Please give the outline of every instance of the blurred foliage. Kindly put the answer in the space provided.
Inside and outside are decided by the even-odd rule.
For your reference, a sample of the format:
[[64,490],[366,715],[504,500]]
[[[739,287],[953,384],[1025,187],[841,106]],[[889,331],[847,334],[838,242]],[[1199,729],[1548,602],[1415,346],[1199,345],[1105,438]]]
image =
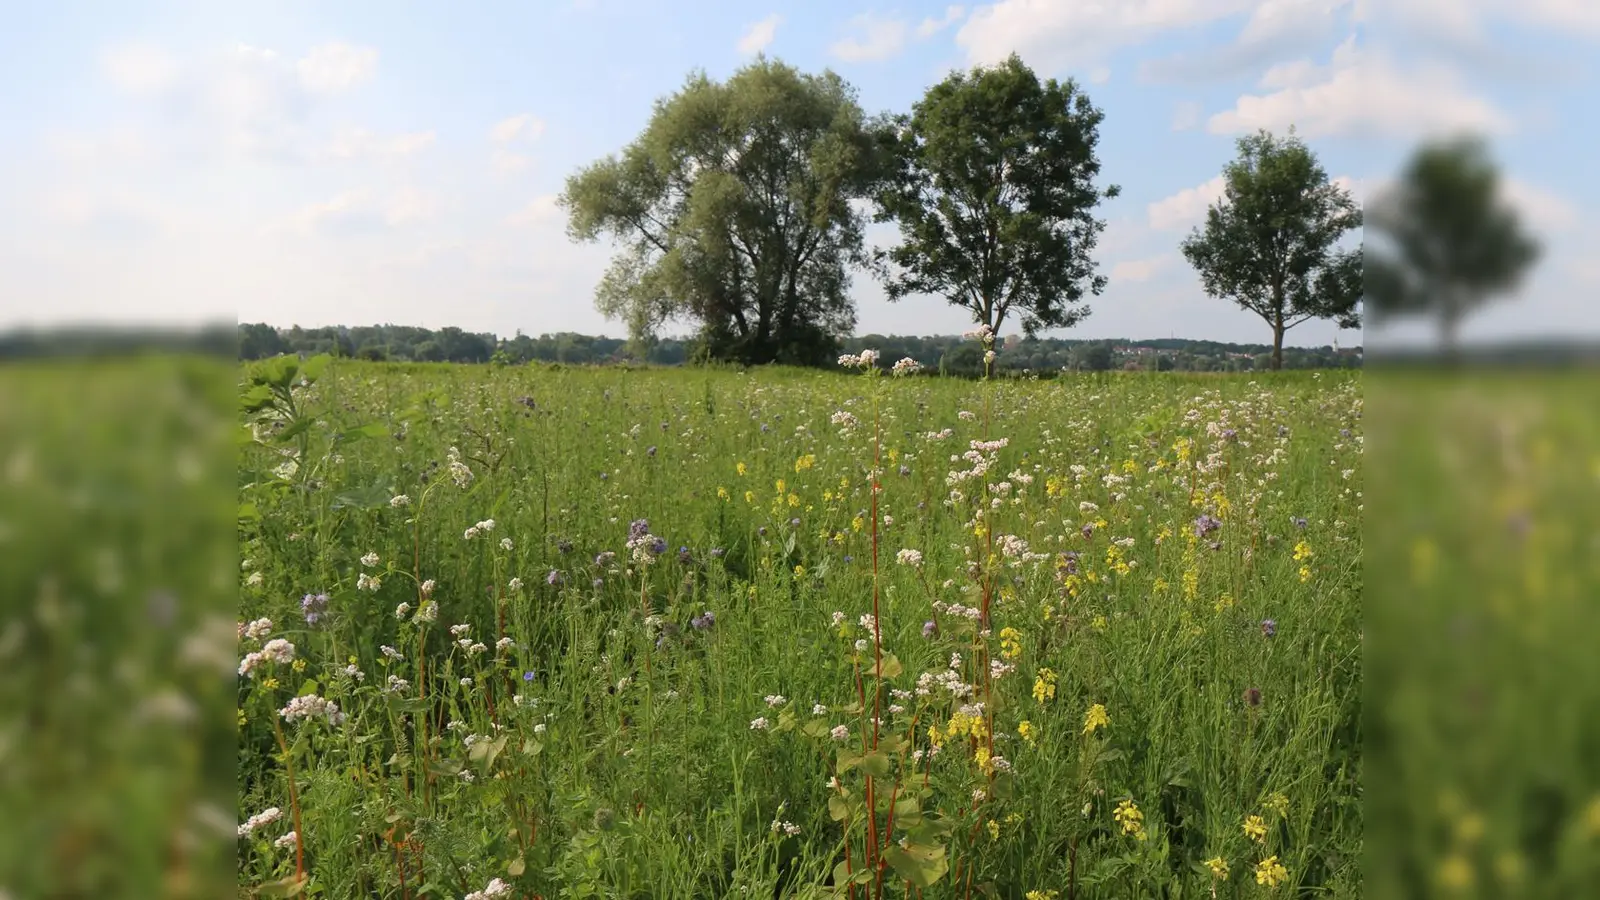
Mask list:
[[1600,662],[1600,428],[1600,387],[1593,372],[1473,371],[1451,378],[1433,371],[1382,371],[1366,376],[1371,458],[1366,541],[1367,723],[1368,896],[1375,897],[1593,897],[1600,866]]
[[61,358],[0,366],[0,639],[0,895],[12,898],[212,898],[231,894],[235,730],[232,693],[236,660],[233,459],[227,424],[234,405],[233,366],[212,357],[119,354],[96,360]]

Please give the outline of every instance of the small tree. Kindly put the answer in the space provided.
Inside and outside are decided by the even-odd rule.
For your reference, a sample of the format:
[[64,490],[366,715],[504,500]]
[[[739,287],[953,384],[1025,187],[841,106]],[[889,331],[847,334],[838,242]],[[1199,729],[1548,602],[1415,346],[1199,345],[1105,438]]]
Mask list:
[[1373,200],[1370,219],[1371,233],[1376,240],[1367,255],[1367,289],[1375,325],[1408,316],[1432,316],[1437,322],[1441,346],[1448,355],[1454,353],[1461,320],[1498,294],[1514,289],[1541,252],[1537,242],[1522,230],[1516,211],[1504,203],[1499,191],[1500,177],[1481,140],[1463,137],[1422,146],[1407,165],[1397,185]]
[[1204,227],[1195,229],[1181,245],[1182,252],[1199,273],[1208,296],[1229,299],[1265,320],[1273,331],[1272,369],[1282,369],[1284,336],[1292,327],[1314,318],[1335,319],[1343,329],[1359,327],[1363,286],[1361,249],[1338,251],[1334,246],[1349,231],[1362,227],[1362,212],[1347,192],[1331,182],[1314,155],[1291,131],[1287,138],[1278,138],[1263,130],[1238,140],[1238,157],[1224,169],[1224,197],[1209,209]]
[[897,221],[903,243],[876,257],[893,265],[886,269],[885,286],[889,299],[897,301],[911,294],[936,294],[970,311],[975,322],[997,332],[1011,311],[1019,312],[1024,330],[1030,337],[1042,328],[1071,326],[1088,314],[1088,308],[1073,305],[1106,286],[1090,255],[1105,224],[1091,215],[1100,200],[1118,195],[1115,185],[1101,192],[1093,183],[1101,168],[1094,152],[1102,114],[1072,82],[1042,82],[1015,54],[997,67],[954,73],[927,91],[908,117],[899,117],[893,141],[895,172],[877,196],[877,222]]

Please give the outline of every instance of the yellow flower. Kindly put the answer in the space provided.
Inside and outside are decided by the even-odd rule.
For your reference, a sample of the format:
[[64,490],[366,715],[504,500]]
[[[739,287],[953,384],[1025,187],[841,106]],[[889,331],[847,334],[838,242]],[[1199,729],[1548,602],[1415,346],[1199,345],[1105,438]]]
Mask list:
[[1259,815],[1250,815],[1245,820],[1242,827],[1244,833],[1248,838],[1264,844],[1267,830],[1264,820]]
[[992,841],[998,840],[1000,829],[1000,824],[995,820],[992,819],[987,822],[987,829],[990,835]]
[[1110,721],[1106,707],[1096,702],[1087,711],[1083,728],[1083,734],[1088,735],[1101,728],[1109,726]]
[[1048,700],[1054,698],[1056,690],[1055,686],[1057,678],[1055,673],[1051,669],[1040,668],[1036,680],[1033,686],[1032,694],[1036,701],[1042,704]]
[[775,493],[780,495],[786,492],[786,484],[785,480],[780,478],[775,481]]
[[1255,878],[1257,883],[1269,887],[1275,887],[1288,878],[1288,873],[1285,867],[1280,864],[1276,855],[1267,858],[1258,863],[1255,869]]
[[1589,837],[1600,837],[1600,795],[1596,795],[1587,806],[1584,813],[1584,824]]
[[292,666],[293,670],[298,673],[304,672],[307,666],[305,658],[298,658],[293,661]]
[[1297,543],[1294,549],[1293,558],[1296,561],[1304,561],[1310,559],[1313,555],[1312,551],[1308,543],[1302,540]]
[[796,565],[793,570],[793,574],[798,577],[804,575],[806,570],[803,565]]
[[1014,826],[1022,821],[1023,817],[1020,812],[1012,812],[1007,815],[1004,820],[1005,824]]
[[1035,744],[1037,730],[1030,721],[1024,720],[1018,723],[1017,729],[1018,735],[1031,746]]
[[1025,900],[1057,900],[1059,893],[1054,890],[1046,890],[1040,889],[1030,891],[1025,894]]
[[1289,800],[1282,792],[1273,792],[1263,803],[1264,807],[1275,812],[1281,818],[1287,817]]
[[753,505],[755,502],[755,496],[753,491],[748,490],[744,493],[744,497],[747,503]]
[[815,457],[812,453],[797,458],[794,465],[794,470],[797,474],[812,467],[815,461]]
[[262,687],[268,690],[276,689],[279,685],[279,681],[274,677],[268,677],[262,681]]
[[1471,887],[1475,879],[1471,864],[1465,857],[1459,854],[1454,854],[1441,863],[1436,874],[1437,880],[1444,888],[1457,891],[1463,891]]
[[1311,577],[1312,573],[1309,567],[1302,565],[1298,572],[1299,579],[1301,583],[1307,582]]
[[974,761],[980,769],[987,769],[991,758],[991,755],[987,747],[979,746],[975,752],[974,757]]
[[860,516],[857,516],[852,519],[851,526],[852,530],[856,532],[863,530],[865,523],[864,518]]
[[1002,649],[1002,656],[1007,659],[1014,659],[1021,654],[1020,634],[1015,628],[1005,627],[999,633]]
[[237,709],[237,718],[238,726],[242,727],[246,725],[248,721],[248,717],[243,709]]
[[787,502],[790,507],[796,507],[800,505],[800,499],[795,493],[789,493],[787,497]]
[[1121,825],[1124,834],[1136,835],[1141,841],[1145,837],[1143,829],[1143,815],[1134,802],[1128,799],[1123,799],[1113,813],[1114,820]]
[[1108,627],[1108,619],[1103,615],[1097,615],[1091,620],[1091,629],[1102,632]]
[[1228,864],[1226,860],[1219,856],[1206,861],[1206,865],[1209,869],[1213,877],[1218,880],[1227,880],[1230,873]]
[[742,460],[736,464],[736,471],[739,476],[743,476],[747,474],[747,466]]

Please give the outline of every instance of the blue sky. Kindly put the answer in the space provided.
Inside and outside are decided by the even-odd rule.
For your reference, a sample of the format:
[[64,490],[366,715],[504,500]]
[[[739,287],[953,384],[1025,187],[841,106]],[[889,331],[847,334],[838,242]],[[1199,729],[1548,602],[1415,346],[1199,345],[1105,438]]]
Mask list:
[[[1389,179],[1420,138],[1467,128],[1488,133],[1508,174],[1507,197],[1546,240],[1547,255],[1520,297],[1474,321],[1466,334],[1599,331],[1600,181],[1588,174],[1597,135],[1591,113],[1600,4],[1582,0],[1013,0],[973,5],[563,0],[442,4],[289,0],[221,4],[158,2],[35,4],[26,22],[0,33],[0,82],[10,86],[0,137],[0,325],[66,321],[189,321],[214,317],[308,325],[389,322],[510,332],[622,333],[593,310],[592,293],[608,248],[570,244],[552,199],[575,168],[621,148],[643,128],[654,100],[676,89],[695,67],[724,78],[759,51],[811,71],[831,67],[855,85],[867,110],[904,110],[951,68],[994,62],[1015,50],[1043,76],[1075,78],[1106,113],[1100,147],[1105,179],[1125,192],[1102,208],[1109,225],[1095,256],[1112,284],[1072,336],[1187,337],[1260,342],[1268,336],[1258,318],[1204,295],[1176,245],[1203,214],[1240,132],[1297,126],[1332,174],[1363,196]],[[962,314],[934,297],[890,303],[865,275],[855,280],[861,332],[951,333],[966,326]],[[1359,343],[1363,335],[1312,322],[1291,333],[1291,344]]]

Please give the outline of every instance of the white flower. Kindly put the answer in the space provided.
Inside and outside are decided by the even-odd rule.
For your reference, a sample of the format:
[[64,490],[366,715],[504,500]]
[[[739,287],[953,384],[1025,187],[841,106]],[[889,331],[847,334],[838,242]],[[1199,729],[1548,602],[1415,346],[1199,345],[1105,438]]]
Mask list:
[[426,624],[436,621],[438,614],[438,604],[431,600],[422,603],[416,612],[413,618],[414,622]]
[[366,567],[376,567],[380,561],[379,555],[374,552],[369,552],[360,558],[361,564]]
[[522,590],[524,583],[519,577],[513,577],[508,583],[508,589],[513,592],[516,592]]
[[895,363],[892,369],[893,376],[902,376],[918,373],[922,368],[921,364],[912,358],[906,357]]
[[277,807],[269,807],[261,812],[249,817],[246,822],[238,826],[238,837],[244,837],[249,835],[257,829],[279,820],[282,814],[281,810]]
[[421,593],[424,598],[430,597],[434,591],[436,584],[435,579],[427,579],[421,583]]
[[850,735],[849,727],[841,724],[833,728],[830,733],[833,740],[841,742],[846,741]]
[[338,726],[346,719],[336,703],[314,694],[293,697],[279,713],[285,721],[292,722],[318,716],[325,717],[330,725]]
[[986,364],[991,364],[995,361],[997,354],[992,350],[987,350],[984,356],[984,360]]
[[497,877],[490,880],[483,890],[467,894],[464,900],[490,900],[497,897],[508,897],[512,895],[513,891],[512,887]]
[[246,585],[250,587],[260,587],[264,582],[264,578],[261,572],[254,572],[246,578]]
[[253,640],[260,640],[270,633],[273,626],[272,620],[268,618],[260,618],[241,627],[240,632],[241,636]]
[[923,556],[921,552],[914,549],[907,548],[899,551],[896,558],[899,564],[914,567],[920,567],[923,562]]
[[363,572],[358,576],[357,589],[376,593],[381,587],[381,578],[369,575]]
[[401,508],[411,505],[411,499],[408,495],[400,494],[391,498],[390,502],[391,508]]
[[759,717],[750,721],[750,730],[766,730],[769,726],[768,720],[764,717]]
[[840,611],[836,611],[831,614],[832,627],[839,627],[845,619],[845,614]]
[[864,652],[871,647],[871,643],[865,639],[858,639],[854,645],[856,652]]
[[295,846],[298,841],[298,836],[296,831],[290,831],[274,841],[273,846],[280,849],[290,848]]
[[764,696],[764,701],[769,708],[774,708],[788,701],[783,695],[775,694]]
[[394,614],[396,619],[404,619],[411,609],[411,605],[407,602],[401,602],[395,609]]
[[828,708],[824,704],[814,704],[812,710],[812,714],[817,716],[824,715],[828,712]]
[[513,550],[514,546],[512,539],[508,538],[502,538],[500,545],[503,551],[509,552]]

